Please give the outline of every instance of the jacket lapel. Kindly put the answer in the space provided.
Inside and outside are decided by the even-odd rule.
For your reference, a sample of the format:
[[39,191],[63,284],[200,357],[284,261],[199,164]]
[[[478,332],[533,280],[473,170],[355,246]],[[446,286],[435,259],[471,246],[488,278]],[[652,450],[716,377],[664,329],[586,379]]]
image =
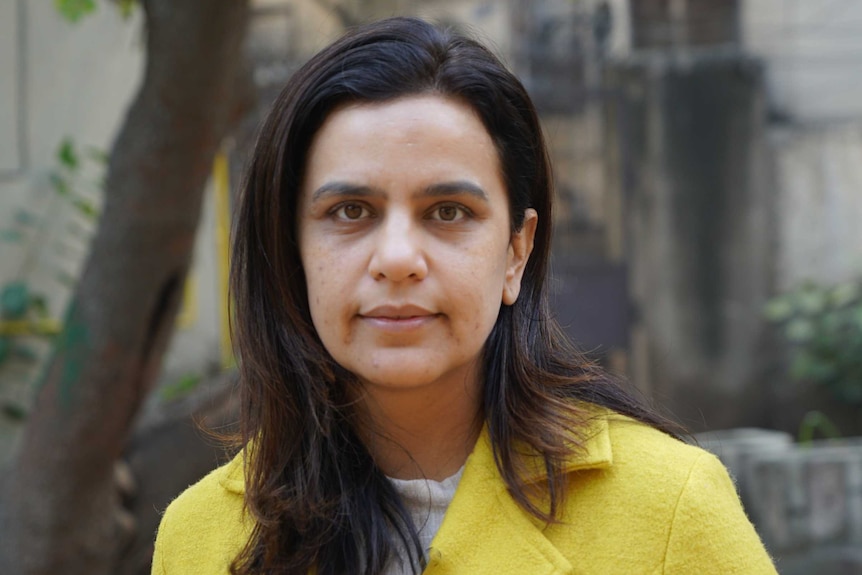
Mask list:
[[[505,485],[497,470],[487,431],[483,430],[475,448],[467,462],[461,481],[440,528],[432,543],[426,575],[458,575],[491,573],[499,575],[532,574],[562,575],[575,573],[572,564],[543,533],[544,524],[520,508],[509,495]],[[569,462],[566,471],[606,467],[613,463],[606,417],[600,416],[590,420],[584,454]],[[543,479],[544,474],[537,461],[536,469],[529,479],[537,481]]]

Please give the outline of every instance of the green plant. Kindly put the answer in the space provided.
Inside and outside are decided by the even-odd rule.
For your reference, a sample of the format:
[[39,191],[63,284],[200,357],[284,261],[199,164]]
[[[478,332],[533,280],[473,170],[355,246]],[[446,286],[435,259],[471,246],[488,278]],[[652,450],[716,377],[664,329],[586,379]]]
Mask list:
[[798,438],[799,445],[810,446],[814,440],[815,432],[820,431],[821,435],[831,440],[840,438],[841,434],[834,422],[820,411],[813,410],[806,413],[800,424]]
[[[61,143],[56,154],[58,163],[58,167],[51,172],[50,179],[56,193],[64,198],[82,215],[88,219],[95,219],[99,214],[99,209],[91,198],[93,190],[102,190],[104,182],[100,179],[95,181],[88,181],[84,174],[85,164],[82,160],[81,152],[77,149],[74,142],[67,137]],[[104,152],[96,148],[89,147],[84,150],[86,159],[101,168],[106,164],[107,158]],[[86,188],[90,188],[90,193],[85,193]]]
[[198,373],[188,373],[179,378],[178,380],[163,387],[160,393],[161,397],[164,401],[172,401],[186,396],[192,392],[203,380],[202,375]]
[[[96,11],[97,7],[95,0],[54,0],[55,8],[61,16],[70,22],[75,23],[92,14]],[[113,0],[120,14],[124,19],[128,19],[134,11],[137,0]]]
[[94,0],[55,0],[55,8],[64,18],[73,23],[78,21],[82,18],[96,11],[96,5]]
[[47,302],[43,295],[32,292],[27,282],[15,280],[0,285],[0,366],[13,357],[29,361],[34,360],[34,354],[31,348],[20,342],[16,338],[21,330],[9,329],[10,325],[23,325],[23,322],[43,320],[48,317]]
[[772,299],[766,306],[766,317],[781,328],[782,335],[791,345],[792,358],[789,373],[796,381],[806,381],[825,388],[839,401],[856,406],[862,406],[862,278],[857,280],[829,286],[808,282],[789,292]]
[[[97,148],[76,146],[73,140],[66,138],[57,146],[56,165],[50,174],[50,181],[54,191],[61,200],[51,205],[46,213],[35,214],[25,209],[18,210],[10,228],[0,230],[0,239],[10,243],[23,244],[24,256],[19,269],[12,279],[0,283],[0,367],[14,357],[29,362],[39,361],[38,355],[22,342],[21,338],[31,336],[51,337],[56,331],[57,320],[49,322],[48,298],[26,280],[38,259],[44,257],[50,227],[57,223],[57,209],[64,204],[72,208],[78,217],[65,220],[65,235],[62,241],[50,245],[49,249],[69,249],[74,252],[85,250],[98,217],[104,169],[107,162],[106,154]],[[77,280],[73,272],[60,263],[54,266],[54,278],[67,289],[71,289]]]

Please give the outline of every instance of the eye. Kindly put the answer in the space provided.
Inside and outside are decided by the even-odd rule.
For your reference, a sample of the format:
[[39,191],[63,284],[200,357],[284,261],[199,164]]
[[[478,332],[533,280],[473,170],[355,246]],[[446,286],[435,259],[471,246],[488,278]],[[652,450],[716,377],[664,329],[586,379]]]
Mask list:
[[331,213],[335,217],[342,220],[353,221],[371,217],[371,212],[364,204],[352,202],[347,202],[336,206]]
[[470,215],[465,207],[455,204],[443,204],[433,209],[431,213],[431,219],[446,222],[452,222],[461,220]]

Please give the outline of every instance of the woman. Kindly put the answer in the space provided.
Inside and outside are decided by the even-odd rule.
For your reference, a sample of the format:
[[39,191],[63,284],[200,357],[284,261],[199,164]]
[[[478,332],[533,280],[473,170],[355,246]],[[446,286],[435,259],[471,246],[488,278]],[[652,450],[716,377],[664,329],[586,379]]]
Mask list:
[[551,236],[551,174],[537,115],[522,85],[481,44],[415,19],[396,18],[357,28],[318,54],[291,79],[264,125],[247,176],[236,225],[232,277],[236,306],[235,337],[241,359],[243,452],[181,495],[166,511],[156,543],[153,573],[447,573],[775,573],[771,562],[743,512],[727,474],[715,458],[674,438],[672,429],[572,349],[548,313],[545,284]]

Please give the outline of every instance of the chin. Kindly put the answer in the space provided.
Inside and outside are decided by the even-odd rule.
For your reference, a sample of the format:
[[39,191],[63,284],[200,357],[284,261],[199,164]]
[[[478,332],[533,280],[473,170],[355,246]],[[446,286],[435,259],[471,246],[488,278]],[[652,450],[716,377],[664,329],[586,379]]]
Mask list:
[[427,349],[403,349],[368,350],[364,353],[346,354],[346,357],[334,358],[340,365],[357,376],[364,386],[378,389],[382,391],[427,391],[430,387],[442,391],[457,387],[462,389],[478,377],[478,354],[472,357],[468,355],[436,353]]
[[418,371],[414,368],[409,370],[397,369],[378,369],[371,372],[355,372],[363,384],[386,389],[393,391],[402,390],[406,391],[418,389],[435,383],[440,377],[424,371]]

